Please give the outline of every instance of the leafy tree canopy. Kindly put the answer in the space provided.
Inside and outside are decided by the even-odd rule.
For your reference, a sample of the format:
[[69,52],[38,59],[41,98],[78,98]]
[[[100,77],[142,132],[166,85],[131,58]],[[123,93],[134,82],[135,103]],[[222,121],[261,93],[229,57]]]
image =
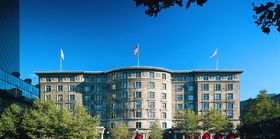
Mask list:
[[176,119],[176,127],[184,131],[187,135],[191,136],[195,134],[194,133],[198,130],[199,126],[198,127],[199,123],[198,125],[199,121],[199,119],[195,112],[194,112],[190,110],[186,110],[182,111],[177,111],[174,118]]
[[111,135],[114,139],[114,137],[117,138],[124,139],[122,138],[128,137],[130,132],[129,133],[129,128],[127,124],[125,123],[118,123],[116,127],[111,129],[111,131],[110,129]]
[[229,124],[229,123],[226,116],[221,114],[221,112],[220,111],[215,109],[210,109],[212,110],[208,110],[210,111],[204,115],[203,114],[202,121],[202,129],[206,131],[209,131],[209,133],[215,133],[224,132],[227,128],[228,130]]
[[163,131],[160,126],[158,121],[157,119],[154,125],[151,129],[150,133],[149,134],[149,138],[152,139],[162,139],[163,137]]
[[251,100],[245,108],[244,111],[244,115],[242,119],[241,119],[243,124],[248,125],[264,121],[280,117],[280,105],[271,100],[272,99],[268,96],[266,91],[264,90],[262,90],[256,99]]
[[[266,33],[266,34],[270,33],[271,27],[273,27],[277,28],[277,31],[280,32],[280,3],[276,0],[272,2],[266,2],[265,4],[255,5],[253,2],[253,12],[254,10],[255,14],[253,17],[255,21],[255,23],[259,26],[261,26],[262,32]],[[134,0],[137,6],[143,6],[148,8],[145,10],[145,14],[156,17],[161,10],[176,6],[183,7],[184,4],[186,8],[190,7],[192,3],[195,3],[200,6],[202,6],[209,0],[185,0],[187,2],[185,4],[184,0],[138,0]]]

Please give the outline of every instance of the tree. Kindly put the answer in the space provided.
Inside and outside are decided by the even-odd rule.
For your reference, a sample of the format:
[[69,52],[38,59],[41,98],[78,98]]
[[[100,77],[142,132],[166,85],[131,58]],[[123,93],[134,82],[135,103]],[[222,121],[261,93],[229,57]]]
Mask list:
[[196,113],[190,110],[185,110],[183,111],[177,111],[174,118],[176,119],[176,127],[181,130],[183,130],[186,134],[186,135],[190,137],[195,135],[193,134],[198,130],[199,126],[198,126],[199,121],[198,117]]
[[149,134],[149,138],[152,139],[162,139],[163,137],[163,131],[159,125],[159,123],[157,119],[154,125],[151,129],[151,130]]
[[22,116],[24,109],[18,105],[14,104],[11,105],[11,106],[5,109],[3,114],[1,115],[0,122],[0,137],[11,138],[20,138],[22,133],[21,123],[22,121]]
[[202,128],[204,131],[208,131],[210,134],[222,132],[226,132],[225,131],[228,127],[229,122],[228,121],[226,116],[221,114],[221,112],[215,109],[211,109],[209,112],[202,116]]
[[[280,5],[279,1],[275,0],[274,2],[266,2],[266,4],[261,4],[258,6],[253,3],[253,11],[255,11],[255,15],[252,17],[255,19],[255,23],[259,26],[261,26],[262,32],[267,33],[267,35],[270,31],[270,27],[276,27],[278,32],[280,32]],[[161,10],[176,6],[182,7],[184,2],[183,0],[134,0],[137,6],[143,6],[148,8],[145,10],[145,14],[156,17]],[[185,8],[189,8],[192,3],[196,3],[198,5],[202,7],[208,0],[187,0]]]
[[251,100],[244,110],[244,115],[242,119],[241,120],[243,124],[248,125],[272,119],[279,117],[280,117],[280,105],[272,101],[270,97],[267,94],[265,90],[261,90],[259,95],[258,95],[256,99]]
[[92,117],[89,115],[84,107],[78,105],[73,112],[73,117],[72,121],[73,121],[71,125],[72,131],[72,137],[77,138],[93,138],[97,137],[99,133],[97,128],[99,125],[99,121],[97,117]]
[[128,137],[130,132],[129,133],[129,128],[127,124],[125,123],[118,123],[116,127],[111,129],[110,131],[111,133],[111,137],[116,138],[122,139]]
[[71,112],[63,109],[63,110],[58,109],[53,101],[40,101],[38,100],[33,103],[32,107],[25,109],[19,106],[14,104],[3,111],[5,112],[1,115],[0,122],[0,138],[56,138],[60,139],[61,138],[65,139],[70,138],[95,138],[98,134],[99,119],[95,117],[91,117],[86,111],[83,107],[79,106],[73,111]]

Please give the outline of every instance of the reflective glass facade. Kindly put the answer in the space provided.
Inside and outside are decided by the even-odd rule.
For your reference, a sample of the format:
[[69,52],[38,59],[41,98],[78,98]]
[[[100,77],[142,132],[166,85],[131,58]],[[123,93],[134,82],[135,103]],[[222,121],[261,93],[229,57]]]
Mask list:
[[0,69],[10,73],[15,72],[19,72],[19,0],[0,0]]
[[34,98],[38,98],[39,93],[39,89],[35,87],[30,84],[29,84],[18,78],[8,73],[1,70],[0,71],[0,89],[1,93],[7,93],[12,96],[17,97],[23,97],[32,99]]

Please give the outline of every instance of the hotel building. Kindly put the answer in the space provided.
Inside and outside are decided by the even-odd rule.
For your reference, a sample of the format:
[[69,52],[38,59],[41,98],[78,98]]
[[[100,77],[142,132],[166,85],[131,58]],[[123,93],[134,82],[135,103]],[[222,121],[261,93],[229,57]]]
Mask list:
[[58,108],[72,110],[78,105],[84,105],[87,110],[93,115],[99,115],[102,123],[105,128],[114,128],[120,122],[126,122],[132,131],[138,131],[143,133],[144,137],[148,135],[149,130],[154,124],[157,119],[163,129],[170,129],[173,125],[173,114],[178,110],[189,109],[201,114],[205,113],[210,109],[218,109],[230,119],[235,125],[239,123],[240,108],[239,104],[240,88],[240,78],[241,70],[184,70],[180,71],[172,70],[156,67],[141,66],[139,67],[126,67],[114,69],[106,71],[47,71],[35,72],[39,76],[40,92],[40,96],[41,100],[46,100],[51,99],[55,101]]

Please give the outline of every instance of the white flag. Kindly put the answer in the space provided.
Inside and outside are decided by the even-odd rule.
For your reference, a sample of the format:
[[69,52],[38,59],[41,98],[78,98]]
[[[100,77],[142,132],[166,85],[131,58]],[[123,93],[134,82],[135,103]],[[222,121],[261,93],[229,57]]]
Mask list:
[[63,61],[64,59],[64,54],[62,49],[61,49],[60,53],[60,57]]
[[139,42],[134,50],[134,55],[138,54],[139,52]]
[[216,49],[210,56],[210,58],[214,57],[218,55],[218,49]]

